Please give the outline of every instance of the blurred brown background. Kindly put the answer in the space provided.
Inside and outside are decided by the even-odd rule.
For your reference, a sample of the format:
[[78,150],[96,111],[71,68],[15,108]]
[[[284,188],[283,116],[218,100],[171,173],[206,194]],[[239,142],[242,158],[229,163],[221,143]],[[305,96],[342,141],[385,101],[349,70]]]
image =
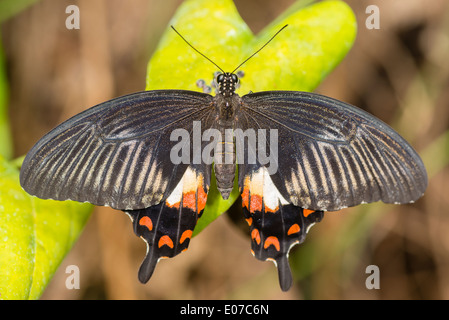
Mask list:
[[[352,208],[326,215],[322,222],[312,229],[304,246],[296,246],[296,252],[302,259],[321,254],[321,263],[309,274],[295,276],[300,281],[288,293],[279,290],[276,270],[272,264],[257,261],[250,253],[250,239],[231,224],[227,217],[222,216],[192,241],[188,252],[159,264],[153,277],[146,286],[137,281],[137,272],[145,252],[145,244],[134,235],[130,221],[123,213],[106,208],[97,208],[76,245],[64,261],[44,294],[43,299],[281,299],[315,298],[324,299],[449,299],[449,199],[448,195],[449,179],[448,161],[449,99],[449,6],[446,0],[425,1],[421,0],[347,0],[357,16],[359,29],[355,45],[343,62],[316,91],[359,106],[390,124],[422,154],[429,172],[429,186],[425,196],[415,204],[402,206],[372,205],[374,209]],[[177,0],[77,0],[42,0],[1,25],[10,86],[10,112],[16,156],[23,155],[45,133],[63,120],[91,106],[114,97],[144,89],[147,62],[169,20],[181,2]],[[238,10],[255,34],[292,4],[294,0],[235,0]],[[71,4],[79,5],[81,13],[81,29],[77,31],[65,29],[65,8]],[[65,267],[72,264],[78,265],[81,273],[81,289],[68,291],[65,286]],[[365,267],[371,264],[379,265],[380,273],[380,290],[367,290],[365,286]],[[365,8],[372,3],[380,8],[380,30],[367,30]],[[342,243],[338,252],[329,249],[335,242]]]

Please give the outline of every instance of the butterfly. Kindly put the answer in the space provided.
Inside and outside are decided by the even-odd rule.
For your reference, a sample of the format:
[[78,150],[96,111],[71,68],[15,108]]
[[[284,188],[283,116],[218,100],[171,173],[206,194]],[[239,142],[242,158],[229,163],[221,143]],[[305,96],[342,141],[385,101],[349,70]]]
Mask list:
[[39,140],[27,154],[21,168],[20,184],[29,194],[45,199],[81,201],[125,211],[132,220],[134,232],[147,243],[147,252],[138,273],[139,280],[144,284],[151,278],[159,259],[174,257],[188,248],[196,223],[204,211],[213,175],[222,198],[227,200],[237,178],[244,217],[250,228],[251,250],[256,259],[273,261],[277,267],[281,290],[286,291],[291,287],[293,280],[288,260],[289,251],[295,245],[303,242],[310,227],[321,220],[325,212],[377,201],[388,203],[410,203],[422,196],[427,186],[427,174],[420,157],[407,141],[385,123],[359,108],[329,97],[314,93],[294,91],[271,91],[252,93],[240,96],[235,91],[240,79],[235,72],[243,63],[232,72],[222,71],[215,76],[216,96],[201,92],[182,90],[158,90],[139,92],[112,99],[86,110],[62,123]]

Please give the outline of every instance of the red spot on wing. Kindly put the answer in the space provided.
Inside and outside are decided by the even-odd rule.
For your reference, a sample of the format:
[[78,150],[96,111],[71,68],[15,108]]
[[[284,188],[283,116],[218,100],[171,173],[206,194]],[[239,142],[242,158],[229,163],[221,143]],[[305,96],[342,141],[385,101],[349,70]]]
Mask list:
[[191,183],[187,184],[185,189],[183,191],[183,207],[188,208],[195,212],[199,214],[203,211],[206,205],[207,199],[207,194],[203,187],[203,179],[202,175],[198,175],[196,180],[196,184],[194,185]]
[[272,245],[277,249],[275,250],[280,251],[280,244],[278,238],[273,236],[271,236],[267,238],[264,243],[264,249],[266,249],[271,245]]
[[290,234],[298,233],[300,230],[300,226],[297,224],[293,224],[289,229],[287,233],[287,235],[292,235]]
[[183,207],[189,208],[190,209],[195,212],[196,212],[196,195],[194,191],[189,191],[191,192],[183,193]]
[[173,241],[171,239],[168,235],[164,235],[159,239],[158,246],[160,248],[165,245],[173,249],[174,245],[173,246]]
[[186,230],[186,232],[185,230],[181,236],[180,240],[180,244],[182,244],[186,239],[190,239],[192,235],[192,230]]
[[249,208],[249,190],[248,188],[244,188],[242,194],[241,193],[242,201],[242,206],[247,208],[248,210]]
[[252,213],[256,211],[262,211],[262,203],[263,199],[262,196],[256,194],[252,194],[250,198],[250,212]]
[[142,217],[139,221],[139,225],[144,226],[145,226],[150,230],[148,231],[152,231],[153,227],[153,225],[152,221],[149,217],[146,216]]
[[207,200],[207,194],[202,187],[198,187],[197,193],[198,195],[198,212],[196,213],[199,213],[205,208]]

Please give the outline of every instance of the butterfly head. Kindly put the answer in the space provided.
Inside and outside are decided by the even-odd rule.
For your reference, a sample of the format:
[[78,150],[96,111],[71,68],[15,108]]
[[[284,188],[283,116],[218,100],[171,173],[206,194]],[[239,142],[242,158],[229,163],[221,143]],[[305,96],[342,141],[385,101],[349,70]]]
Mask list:
[[222,95],[225,97],[229,97],[233,95],[234,94],[239,82],[239,78],[236,74],[227,72],[223,73],[219,73],[215,78],[216,86],[218,88],[218,92],[217,93]]

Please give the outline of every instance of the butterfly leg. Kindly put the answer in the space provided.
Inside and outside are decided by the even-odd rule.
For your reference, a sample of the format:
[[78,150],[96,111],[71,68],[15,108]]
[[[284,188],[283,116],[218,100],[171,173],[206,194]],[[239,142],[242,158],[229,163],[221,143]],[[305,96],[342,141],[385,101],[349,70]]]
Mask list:
[[203,93],[211,93],[212,91],[212,87],[208,86],[204,80],[202,79],[200,79],[196,81],[196,86],[202,89]]

